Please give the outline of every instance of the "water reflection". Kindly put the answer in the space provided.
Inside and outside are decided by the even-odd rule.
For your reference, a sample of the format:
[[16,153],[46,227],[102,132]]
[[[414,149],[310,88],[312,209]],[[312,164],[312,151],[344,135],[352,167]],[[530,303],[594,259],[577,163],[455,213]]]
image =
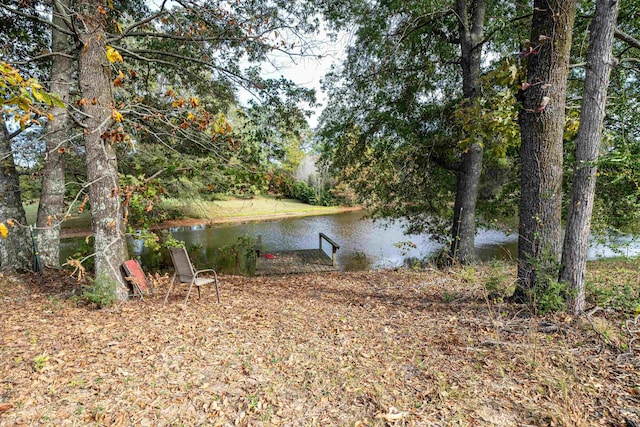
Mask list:
[[[323,232],[341,246],[337,253],[337,264],[346,271],[401,267],[434,255],[442,249],[443,245],[424,235],[405,235],[402,231],[402,224],[363,219],[363,212],[350,212],[334,215],[284,219],[274,221],[215,226],[209,227],[202,225],[186,227],[176,227],[169,230],[176,239],[185,241],[190,247],[199,246],[202,261],[213,259],[213,252],[221,247],[234,243],[238,237],[245,235],[262,236],[263,251],[289,250],[318,248],[318,233]],[[517,258],[517,236],[494,230],[479,230],[476,240],[476,255],[481,260],[500,259],[513,260]],[[590,259],[621,255],[605,245],[594,245],[589,252]],[[62,242],[61,255],[64,260],[74,252],[79,239],[67,239]],[[640,247],[636,244],[627,248],[624,254],[630,256],[640,254]],[[133,255],[140,255],[143,251],[141,242],[133,241]],[[330,250],[330,245],[323,244],[325,250]]]

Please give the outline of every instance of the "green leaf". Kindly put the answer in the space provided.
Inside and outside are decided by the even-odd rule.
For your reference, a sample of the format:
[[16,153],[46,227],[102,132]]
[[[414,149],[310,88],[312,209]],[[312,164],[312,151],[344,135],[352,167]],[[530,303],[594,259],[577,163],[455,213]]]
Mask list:
[[60,99],[58,95],[52,94],[50,94],[50,98],[53,105],[57,107],[64,108],[66,107],[65,103]]

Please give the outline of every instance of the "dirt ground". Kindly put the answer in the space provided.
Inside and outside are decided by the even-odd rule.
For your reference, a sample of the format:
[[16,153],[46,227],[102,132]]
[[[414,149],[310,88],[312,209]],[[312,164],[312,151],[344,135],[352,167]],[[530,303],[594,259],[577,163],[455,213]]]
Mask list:
[[578,320],[563,314],[535,316],[522,306],[508,304],[484,290],[492,271],[480,267],[470,270],[384,271],[258,278],[221,276],[221,305],[210,288],[183,305],[186,287],[179,287],[164,308],[161,303],[168,284],[167,276],[154,276],[156,296],[99,310],[77,302],[78,282],[64,273],[0,277],[0,426],[24,425],[203,426],[623,426],[640,421],[640,324],[624,324],[625,317],[610,310],[598,310]]

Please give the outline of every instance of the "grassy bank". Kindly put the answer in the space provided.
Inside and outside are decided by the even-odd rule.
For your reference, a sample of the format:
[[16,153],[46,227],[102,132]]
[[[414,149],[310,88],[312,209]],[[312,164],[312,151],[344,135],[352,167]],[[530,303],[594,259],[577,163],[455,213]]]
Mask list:
[[[168,213],[170,219],[166,225],[175,225],[183,221],[190,223],[200,222],[205,223],[229,222],[266,219],[283,217],[334,214],[344,211],[344,208],[336,206],[330,207],[309,205],[297,200],[281,199],[270,197],[256,197],[249,199],[233,198],[217,201],[207,201],[195,199],[165,199],[159,205],[159,209]],[[62,225],[62,230],[89,230],[91,222],[89,209],[80,212],[76,209],[70,209],[70,215]],[[28,223],[32,224],[36,222],[38,203],[32,202],[24,205]]]
[[175,214],[177,218],[209,219],[283,215],[313,215],[334,214],[342,211],[341,207],[330,207],[309,205],[297,200],[275,198],[271,197],[256,197],[249,199],[231,198],[227,200],[214,201],[167,199],[160,204],[162,209]]
[[[75,229],[90,229],[91,223],[90,213],[87,209],[79,213],[77,208],[72,208],[69,212],[69,216],[62,224],[62,230]],[[37,218],[38,204],[37,202],[29,202],[24,205],[25,212],[28,224],[35,224]]]

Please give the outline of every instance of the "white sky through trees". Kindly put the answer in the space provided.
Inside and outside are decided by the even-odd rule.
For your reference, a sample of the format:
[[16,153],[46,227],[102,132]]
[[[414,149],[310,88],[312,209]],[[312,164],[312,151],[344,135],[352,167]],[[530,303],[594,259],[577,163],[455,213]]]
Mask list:
[[[323,29],[319,34],[311,34],[307,35],[305,52],[304,56],[297,54],[289,56],[281,52],[274,52],[270,57],[268,62],[261,64],[263,69],[262,77],[276,79],[283,77],[304,88],[315,89],[317,102],[322,105],[310,109],[314,112],[308,119],[310,127],[314,128],[317,124],[319,115],[327,103],[327,98],[321,88],[321,82],[325,74],[329,71],[332,64],[340,64],[345,56],[345,49],[348,44],[348,35],[340,34],[334,42],[327,36],[327,32]],[[165,8],[172,8],[173,1],[153,0],[146,0],[146,4],[153,10],[158,10],[164,2]],[[238,95],[240,103],[246,106],[251,99],[256,99],[255,95],[244,89],[239,88]],[[301,105],[303,109],[308,110],[309,106]],[[252,65],[246,62],[246,66]]]

